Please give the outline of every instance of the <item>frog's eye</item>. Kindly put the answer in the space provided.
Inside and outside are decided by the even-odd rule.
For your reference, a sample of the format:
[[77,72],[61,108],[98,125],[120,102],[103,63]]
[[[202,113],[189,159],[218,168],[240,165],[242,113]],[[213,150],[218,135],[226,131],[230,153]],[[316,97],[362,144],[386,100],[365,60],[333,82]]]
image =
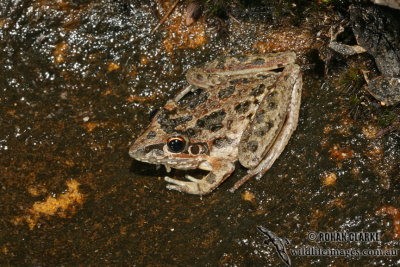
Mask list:
[[173,136],[175,137],[170,137],[167,142],[167,145],[170,151],[174,153],[178,153],[184,150],[186,142],[185,142],[184,138],[183,138],[179,136]]

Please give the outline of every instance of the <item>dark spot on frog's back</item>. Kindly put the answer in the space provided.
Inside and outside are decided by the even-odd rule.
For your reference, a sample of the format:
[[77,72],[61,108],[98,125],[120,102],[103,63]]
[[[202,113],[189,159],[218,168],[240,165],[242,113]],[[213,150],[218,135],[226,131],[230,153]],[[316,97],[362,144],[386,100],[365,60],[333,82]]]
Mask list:
[[207,93],[204,93],[200,95],[199,96],[197,99],[193,99],[188,105],[188,109],[191,110],[195,109],[197,107],[202,104],[206,102],[209,96],[209,95],[208,91]]
[[147,134],[146,138],[149,139],[154,139],[156,136],[156,132],[152,131],[151,131]]
[[209,93],[204,91],[203,89],[198,89],[196,90],[188,93],[183,96],[177,103],[180,108],[192,110],[194,109],[200,105],[206,102],[209,97]]
[[264,84],[260,84],[258,85],[254,88],[252,90],[251,95],[254,96],[258,96],[264,92],[265,86]]
[[273,126],[274,124],[272,122],[269,122],[265,123],[265,125],[261,127],[257,130],[256,130],[255,134],[260,137],[265,136]]
[[256,131],[256,135],[260,137],[266,136],[264,135],[268,132],[263,129],[259,129],[261,130]]
[[218,93],[218,97],[221,99],[230,97],[235,91],[235,87],[233,86],[229,86],[229,87],[221,89]]
[[274,126],[274,123],[270,121],[266,122],[260,129],[261,130],[267,132]]
[[196,123],[196,127],[203,128],[207,129],[211,131],[217,131],[223,127],[222,122],[224,119],[226,115],[226,112],[222,110],[217,110],[219,111],[212,112],[211,114],[207,115],[202,118],[198,119]]
[[243,55],[241,56],[237,56],[237,59],[240,60],[238,61],[242,63],[248,60],[248,56]]
[[241,79],[233,79],[235,80],[231,80],[228,82],[232,85],[236,85],[240,80]]
[[257,58],[253,60],[250,62],[254,65],[263,65],[265,62],[266,61],[262,58]]
[[268,108],[271,110],[275,109],[277,106],[278,105],[274,102],[270,102],[268,105]]
[[209,130],[212,132],[216,132],[222,128],[223,128],[223,125],[221,124],[217,125],[215,125],[211,126]]
[[250,101],[245,101],[240,103],[235,106],[235,111],[240,114],[246,113],[249,109],[250,103]]
[[232,140],[226,137],[220,137],[222,138],[217,138],[213,141],[213,145],[217,148],[222,148],[227,146],[231,144],[232,142]]
[[258,123],[260,123],[264,121],[264,118],[265,110],[261,110],[259,111],[258,111],[255,117],[255,121]]
[[167,133],[172,133],[176,131],[175,128],[180,125],[188,122],[192,120],[193,117],[191,116],[186,115],[181,117],[171,119],[168,113],[165,109],[164,109],[160,111],[160,115],[158,116],[157,121],[160,125],[161,128]]
[[267,97],[268,100],[274,98],[276,94],[275,90],[274,92],[273,90]]
[[253,153],[257,151],[258,147],[258,142],[254,141],[250,141],[248,144],[248,147],[249,151],[253,152]]
[[199,74],[198,75],[197,73],[196,78],[201,81],[204,79],[203,75]]

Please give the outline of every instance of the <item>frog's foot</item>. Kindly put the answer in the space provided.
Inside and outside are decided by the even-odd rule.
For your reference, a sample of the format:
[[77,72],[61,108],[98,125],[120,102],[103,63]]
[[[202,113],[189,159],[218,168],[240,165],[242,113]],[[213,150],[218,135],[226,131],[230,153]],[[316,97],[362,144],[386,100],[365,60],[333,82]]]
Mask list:
[[184,176],[189,181],[183,181],[171,178],[166,175],[165,179],[168,183],[167,188],[171,190],[175,190],[186,193],[199,195],[203,195],[207,194],[211,192],[223,182],[234,170],[234,165],[230,162],[219,161],[216,160],[211,163],[212,169],[213,170],[201,179],[197,179],[189,175]]
[[175,190],[191,194],[202,195],[210,193],[214,188],[214,187],[211,188],[209,183],[204,180],[206,179],[198,179],[193,177],[189,175],[185,175],[185,178],[190,181],[183,181],[171,178],[167,176],[163,179],[168,182],[167,188],[171,190]]
[[360,45],[348,45],[337,41],[337,38],[339,34],[344,32],[345,30],[346,29],[342,26],[344,25],[339,25],[339,28],[335,30],[331,27],[330,32],[331,39],[329,44],[328,47],[340,54],[347,56],[364,53],[368,51]]

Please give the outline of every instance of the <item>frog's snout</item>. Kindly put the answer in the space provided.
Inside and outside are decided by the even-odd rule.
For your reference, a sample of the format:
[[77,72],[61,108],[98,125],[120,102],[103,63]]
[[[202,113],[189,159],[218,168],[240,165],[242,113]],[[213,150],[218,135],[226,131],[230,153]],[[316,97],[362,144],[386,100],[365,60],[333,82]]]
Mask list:
[[153,159],[154,160],[158,163],[166,159],[162,148],[163,144],[158,144],[150,146],[142,147],[144,146],[140,143],[136,143],[136,142],[130,147],[129,152],[130,157],[131,157],[139,161],[153,163]]
[[142,148],[137,149],[135,146],[131,146],[129,150],[129,153],[130,157],[135,158],[133,159],[140,160],[145,154],[144,149]]

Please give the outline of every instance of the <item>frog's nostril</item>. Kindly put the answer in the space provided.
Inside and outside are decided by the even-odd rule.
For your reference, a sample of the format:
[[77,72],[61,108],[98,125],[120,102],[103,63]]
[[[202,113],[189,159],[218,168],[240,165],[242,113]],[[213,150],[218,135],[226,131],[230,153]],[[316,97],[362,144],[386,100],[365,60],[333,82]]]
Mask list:
[[142,157],[140,156],[143,155],[144,149],[137,149],[137,147],[135,146],[133,146],[129,149],[129,153],[130,157],[137,159]]

